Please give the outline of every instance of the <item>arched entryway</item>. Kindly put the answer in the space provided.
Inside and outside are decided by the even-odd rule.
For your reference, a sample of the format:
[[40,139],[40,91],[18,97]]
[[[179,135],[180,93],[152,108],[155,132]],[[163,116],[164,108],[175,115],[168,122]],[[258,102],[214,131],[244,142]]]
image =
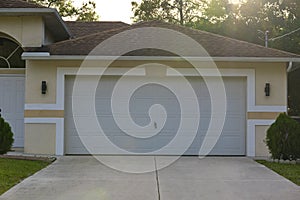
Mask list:
[[9,122],[12,128],[14,135],[14,147],[24,147],[24,107],[25,85],[25,61],[21,59],[21,56],[24,51],[20,45],[13,39],[6,35],[0,34],[0,103],[1,113],[5,120]]

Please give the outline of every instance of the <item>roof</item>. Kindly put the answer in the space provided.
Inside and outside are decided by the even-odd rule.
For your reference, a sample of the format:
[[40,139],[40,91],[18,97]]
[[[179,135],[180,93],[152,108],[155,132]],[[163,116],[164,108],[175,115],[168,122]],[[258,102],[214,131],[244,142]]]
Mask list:
[[[46,51],[53,55],[87,55],[99,44],[110,37],[127,30],[145,27],[159,27],[174,30],[182,33],[192,38],[204,47],[211,57],[280,57],[287,58],[294,57],[299,58],[300,56],[298,55],[274,49],[268,48],[258,45],[234,39],[203,31],[159,21],[151,21],[147,22],[141,22],[131,26],[127,26],[85,36],[52,44],[41,49],[36,49],[33,51]],[[138,51],[132,52],[127,55],[132,56],[170,56],[170,52],[156,51],[152,49],[144,49]],[[111,52],[109,51],[100,56],[111,56]],[[171,43],[175,41],[171,38],[168,38]],[[185,55],[188,56],[197,56],[195,55]],[[133,37],[132,42],[135,41]]]
[[24,0],[1,0],[0,3],[0,8],[46,8],[42,6],[37,4],[28,2]]
[[129,27],[130,25],[127,24],[122,22],[117,21],[113,22],[107,21],[87,22],[77,21],[65,21],[65,23],[67,26],[73,37],[80,37],[96,33],[101,32],[107,31],[113,29],[125,27]]

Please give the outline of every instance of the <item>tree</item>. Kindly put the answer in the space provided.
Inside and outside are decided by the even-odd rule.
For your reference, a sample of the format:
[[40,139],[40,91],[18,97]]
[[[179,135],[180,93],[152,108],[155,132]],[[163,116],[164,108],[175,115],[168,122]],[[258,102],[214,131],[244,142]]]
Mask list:
[[61,16],[67,18],[76,18],[77,21],[95,21],[99,20],[99,17],[95,11],[96,5],[95,1],[90,0],[87,2],[83,3],[81,7],[79,8],[73,6],[73,0],[30,0],[33,2],[42,5],[46,7],[56,8]]
[[137,21],[158,20],[162,20],[216,33],[238,39],[262,45],[264,45],[264,38],[260,37],[258,30],[263,32],[268,30],[270,38],[269,43],[270,47],[276,48],[300,54],[300,31],[285,37],[280,38],[276,37],[290,32],[300,27],[300,7],[296,0],[245,0],[240,4],[233,4],[228,0],[144,0],[139,4],[132,1],[132,9],[134,13],[133,21]]
[[203,5],[204,1],[200,0],[144,0],[139,4],[135,2],[132,2],[132,10],[134,14],[133,20],[136,22],[140,21],[159,20],[163,20],[168,22],[173,23],[184,25],[188,25],[197,20],[201,18],[202,14],[200,9]]
[[[240,21],[244,23],[253,32],[256,30],[261,30],[265,31],[268,30],[270,39],[269,42],[270,47],[276,48],[300,54],[300,32],[283,37],[279,39],[278,36],[280,36],[295,30],[300,27],[300,8],[296,1],[296,0],[250,0],[245,3],[243,3],[239,9],[241,17]],[[257,36],[256,38],[252,38],[250,42],[258,43],[260,44],[264,42],[260,41]]]
[[0,154],[4,154],[8,152],[11,148],[14,141],[13,137],[13,133],[12,133],[10,125],[0,116]]
[[83,3],[81,8],[79,8],[77,13],[78,13],[77,21],[95,21],[99,20],[99,16],[97,14],[95,10],[96,8],[96,3],[92,1],[90,1],[86,3]]
[[267,131],[266,142],[273,159],[295,160],[299,158],[300,158],[300,124],[296,121],[292,119],[284,113],[283,113],[278,116],[278,117],[275,122],[270,127]]

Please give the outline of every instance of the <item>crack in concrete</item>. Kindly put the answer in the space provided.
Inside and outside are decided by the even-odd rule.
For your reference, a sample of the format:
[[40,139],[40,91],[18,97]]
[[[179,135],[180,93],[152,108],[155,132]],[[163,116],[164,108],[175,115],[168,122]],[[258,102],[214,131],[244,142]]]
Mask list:
[[160,191],[159,177],[158,172],[156,158],[154,155],[155,170],[156,176],[157,189],[158,193],[158,200],[161,200]]

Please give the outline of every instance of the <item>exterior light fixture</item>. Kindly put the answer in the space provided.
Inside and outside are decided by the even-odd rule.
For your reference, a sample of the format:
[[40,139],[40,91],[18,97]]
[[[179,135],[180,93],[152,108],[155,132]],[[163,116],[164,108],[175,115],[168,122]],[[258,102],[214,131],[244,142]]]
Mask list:
[[266,83],[265,86],[265,96],[268,96],[266,97],[270,96],[270,83]]
[[47,82],[46,81],[42,81],[41,89],[41,93],[44,94],[46,94],[47,90]]

